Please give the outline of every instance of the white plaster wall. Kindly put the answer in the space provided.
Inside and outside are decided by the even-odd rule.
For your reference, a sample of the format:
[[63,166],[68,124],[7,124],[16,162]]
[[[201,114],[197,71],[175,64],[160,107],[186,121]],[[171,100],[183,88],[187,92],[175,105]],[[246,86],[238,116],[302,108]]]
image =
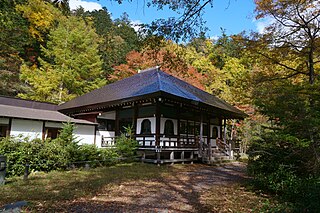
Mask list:
[[174,135],[177,135],[178,133],[178,127],[177,122],[179,122],[175,119],[167,118],[163,118],[163,116],[160,120],[160,134],[164,134],[164,132],[165,124],[166,120],[172,120],[174,125]]
[[115,120],[116,114],[116,112],[115,111],[111,111],[109,112],[104,112],[100,115],[96,117],[101,118]]
[[100,130],[96,131],[96,146],[100,148],[101,148],[102,137],[107,137],[103,139],[106,139],[104,140],[110,141],[113,139],[111,138],[107,138],[110,137],[115,137],[115,131],[98,131]]
[[78,141],[79,139],[79,144],[94,144],[95,127],[90,125],[86,125],[76,124],[75,127],[74,133],[77,138]]
[[145,118],[139,118],[137,119],[137,123],[136,134],[140,134],[141,130],[141,124],[144,119],[149,119],[151,123],[151,133],[154,134],[156,133],[156,118],[154,117],[149,117]]
[[10,135],[13,136],[18,136],[22,135],[25,137],[30,137],[31,140],[37,138],[42,138],[42,131],[43,121],[26,120],[18,119],[14,119],[16,118],[12,119],[12,123]]
[[0,124],[9,124],[9,118],[0,118]]
[[[210,137],[214,136],[213,135],[212,132],[213,134],[213,128],[216,127],[218,128],[218,138],[221,138],[221,133],[220,128],[222,127],[215,125],[210,125]],[[216,139],[210,139],[211,146],[214,147],[216,146]]]

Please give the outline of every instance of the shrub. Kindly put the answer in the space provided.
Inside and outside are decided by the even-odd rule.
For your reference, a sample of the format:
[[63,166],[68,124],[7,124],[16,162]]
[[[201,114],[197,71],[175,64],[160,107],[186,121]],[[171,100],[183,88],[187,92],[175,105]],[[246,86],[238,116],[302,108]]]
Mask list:
[[61,144],[49,140],[43,141],[39,139],[35,139],[30,141],[28,137],[10,137],[4,138],[0,141],[0,153],[7,156],[7,172],[8,176],[22,175],[24,172],[26,163],[30,165],[30,171],[49,171],[61,168],[65,168],[67,164],[68,160],[68,153]]
[[99,158],[101,161],[102,165],[108,166],[106,165],[111,165],[115,164],[118,160],[119,156],[116,150],[117,149],[109,148],[100,148],[99,151]]
[[302,212],[315,211],[320,211],[320,203],[319,205],[320,194],[319,190],[320,186],[320,181],[319,174],[313,169],[318,167],[311,166],[307,163],[312,161],[312,157],[313,143],[304,139],[300,139],[294,136],[284,133],[281,129],[274,132],[265,132],[261,136],[261,140],[253,142],[249,150],[248,172],[253,178],[253,183],[255,188],[277,195],[281,199],[290,202],[292,205],[292,211]]
[[126,133],[122,133],[119,138],[116,139],[116,149],[119,156],[126,159],[131,160],[136,156],[136,151],[138,146],[138,142],[137,141],[133,139],[133,131],[131,127],[128,127],[124,129],[126,129]]
[[[89,166],[108,165],[115,163],[118,156],[116,149],[99,149],[94,145],[78,145],[78,142],[76,138],[73,134],[74,126],[67,122],[62,130],[58,138],[53,140],[48,139],[44,141],[37,139],[30,140],[28,137],[9,137],[0,139],[0,154],[7,156],[7,176],[18,176],[24,174],[26,164],[30,164],[29,171],[43,171],[47,172],[53,170],[62,170],[66,168],[77,161],[76,166],[84,166],[87,161],[91,161]],[[129,153],[128,149],[121,145],[121,153]]]

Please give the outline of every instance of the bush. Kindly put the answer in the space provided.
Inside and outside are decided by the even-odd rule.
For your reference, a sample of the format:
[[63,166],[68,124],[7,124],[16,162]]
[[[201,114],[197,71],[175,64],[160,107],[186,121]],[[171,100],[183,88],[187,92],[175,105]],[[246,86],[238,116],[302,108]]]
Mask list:
[[117,153],[115,149],[102,148],[98,148],[94,145],[85,144],[78,147],[80,148],[77,151],[77,157],[75,161],[80,163],[77,163],[78,166],[83,165],[87,163],[92,167],[94,167],[104,165],[110,165],[115,163],[118,158],[118,157]]
[[60,144],[50,140],[42,141],[39,139],[35,139],[30,141],[28,137],[10,137],[4,138],[0,141],[0,153],[7,156],[7,172],[8,176],[22,175],[24,172],[26,163],[30,165],[30,171],[49,171],[66,167],[68,160],[68,154],[64,148]]
[[313,143],[304,139],[300,139],[294,136],[282,133],[281,129],[274,132],[265,132],[261,136],[261,140],[253,142],[249,150],[248,172],[253,178],[254,187],[265,192],[277,195],[282,200],[292,203],[292,211],[302,212],[315,211],[320,211],[320,206],[319,202],[320,198],[320,178],[318,172],[314,172],[316,167],[312,167],[307,163],[312,161],[312,157],[311,153],[313,149]]
[[129,160],[133,160],[136,156],[136,151],[138,146],[138,142],[137,141],[133,139],[133,131],[131,127],[127,127],[126,129],[126,133],[122,133],[119,138],[116,139],[116,149],[118,154],[121,158],[125,158]]
[[[71,164],[75,164],[77,166],[84,166],[87,161],[91,161],[89,165],[93,167],[101,165],[107,165],[114,164],[118,158],[117,149],[99,149],[94,145],[79,145],[77,140],[73,134],[74,126],[68,122],[64,127],[57,139],[51,140],[50,139],[43,141],[39,139],[30,140],[28,137],[9,137],[0,139],[0,155],[5,155],[7,158],[7,176],[18,176],[24,174],[26,164],[30,165],[29,170],[30,172],[35,171],[43,171],[48,172],[52,170],[63,170],[68,168]],[[130,153],[124,144],[121,149],[121,153]]]

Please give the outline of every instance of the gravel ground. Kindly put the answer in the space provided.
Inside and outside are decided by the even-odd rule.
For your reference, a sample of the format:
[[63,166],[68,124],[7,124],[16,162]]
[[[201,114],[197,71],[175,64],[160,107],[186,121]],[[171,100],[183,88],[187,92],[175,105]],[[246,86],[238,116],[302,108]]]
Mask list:
[[89,199],[85,198],[66,203],[61,203],[55,211],[68,212],[165,212],[215,212],[221,210],[213,210],[210,206],[206,204],[206,197],[207,192],[216,190],[221,192],[221,188],[228,187],[240,183],[247,178],[245,175],[245,164],[237,162],[233,162],[216,166],[210,166],[198,164],[190,165],[181,167],[177,166],[176,172],[170,173],[170,175],[149,180],[124,182],[120,184],[107,187],[101,190],[101,193]]

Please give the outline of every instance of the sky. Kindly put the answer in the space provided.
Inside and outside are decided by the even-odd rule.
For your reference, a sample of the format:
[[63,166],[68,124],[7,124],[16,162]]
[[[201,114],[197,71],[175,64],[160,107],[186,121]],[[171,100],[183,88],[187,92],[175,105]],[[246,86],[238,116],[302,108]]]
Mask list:
[[[253,0],[215,0],[212,6],[213,7],[207,6],[205,10],[204,19],[209,30],[206,35],[212,38],[216,38],[222,34],[221,29],[224,29],[227,35],[237,34],[243,31],[249,32],[253,31],[262,32],[269,21],[268,19],[256,21],[255,19],[254,10],[255,6]],[[125,12],[129,15],[129,18],[133,24],[146,23],[150,23],[154,20],[160,18],[166,18],[172,16],[177,16],[175,13],[168,9],[157,11],[154,7],[149,8],[144,5],[144,0],[132,0],[131,2],[124,0],[123,4],[119,4],[113,0],[69,0],[70,8],[75,9],[81,5],[86,10],[92,11],[101,9],[102,7],[106,7],[111,14],[113,19],[118,18]]]

